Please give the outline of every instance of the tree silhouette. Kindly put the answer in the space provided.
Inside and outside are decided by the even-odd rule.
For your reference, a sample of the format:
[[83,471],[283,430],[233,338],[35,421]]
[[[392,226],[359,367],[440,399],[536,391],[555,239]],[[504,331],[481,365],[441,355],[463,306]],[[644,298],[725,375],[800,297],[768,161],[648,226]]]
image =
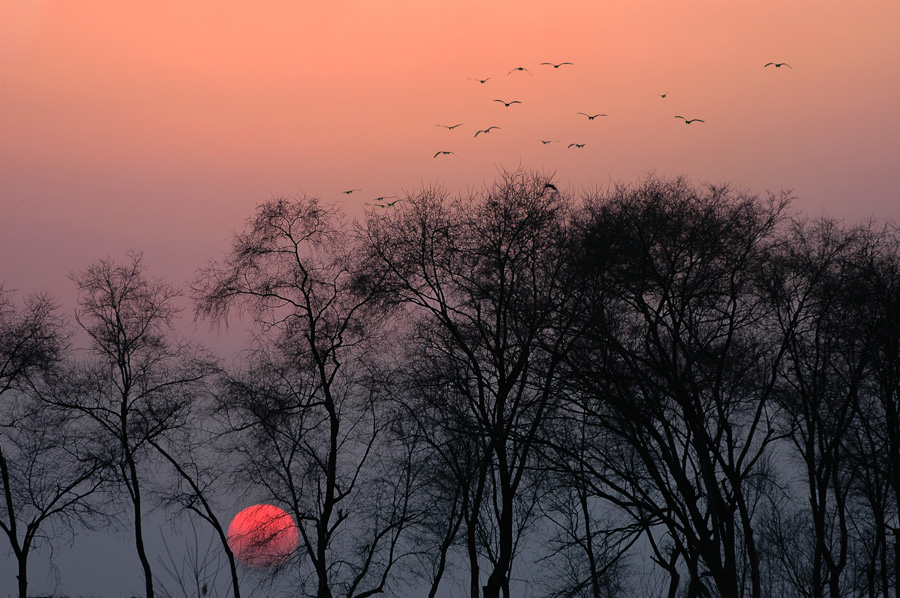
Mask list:
[[152,569],[145,548],[143,526],[145,495],[143,485],[155,444],[159,445],[185,424],[190,414],[194,398],[203,392],[202,382],[213,371],[209,359],[199,350],[174,338],[173,325],[178,310],[174,303],[179,291],[163,281],[146,278],[140,254],[131,254],[129,263],[119,265],[108,259],[100,260],[72,277],[79,289],[79,307],[75,319],[90,338],[92,359],[82,365],[79,379],[72,382],[72,390],[55,398],[56,404],[91,419],[97,438],[106,442],[105,450],[111,457],[110,470],[126,491],[131,508],[135,544],[143,572],[147,598],[154,597]]
[[54,373],[67,348],[68,331],[52,299],[44,294],[27,297],[21,310],[15,307],[13,293],[0,288],[0,490],[2,494],[0,514],[0,529],[4,533],[17,560],[18,595],[22,598],[28,596],[28,556],[41,542],[56,539],[75,524],[87,524],[95,513],[88,500],[103,482],[97,475],[104,463],[91,457],[86,449],[89,442],[78,422],[41,400],[41,393],[47,391],[47,385],[61,383]]
[[[518,546],[535,513],[543,475],[535,466],[535,443],[543,421],[556,407],[555,383],[560,362],[573,335],[572,320],[563,310],[573,295],[564,280],[570,208],[564,195],[545,193],[546,176],[505,173],[494,187],[485,193],[447,202],[441,193],[431,189],[408,199],[403,210],[393,214],[372,216],[368,222],[370,275],[383,283],[382,303],[395,307],[415,322],[415,335],[407,338],[409,367],[419,372],[416,396],[407,396],[409,411],[420,415],[414,423],[437,451],[436,462],[467,490],[462,504],[471,596],[510,597],[510,579]],[[480,574],[480,559],[488,563],[487,579],[482,582]]]
[[233,308],[252,315],[260,330],[254,349],[246,354],[241,366],[223,376],[218,413],[231,433],[228,447],[244,461],[236,476],[250,482],[250,490],[290,511],[299,525],[303,558],[296,560],[302,594],[328,598],[334,595],[363,598],[383,591],[398,556],[397,547],[407,519],[408,479],[393,472],[386,431],[389,422],[380,406],[381,391],[368,374],[367,361],[376,355],[380,317],[370,307],[372,296],[352,289],[351,257],[352,241],[335,214],[310,197],[294,201],[280,198],[261,205],[222,262],[210,264],[202,272],[194,290],[198,314],[220,323]]
[[[596,198],[591,204],[583,238],[581,285],[595,297],[585,315],[592,323],[586,339],[569,361],[579,400],[576,408],[591,416],[596,426],[619,441],[600,443],[583,469],[598,479],[594,487],[633,512],[643,525],[658,564],[670,572],[670,597],[679,593],[682,570],[687,573],[686,596],[762,596],[758,550],[753,517],[762,482],[768,477],[766,451],[778,435],[773,420],[772,392],[776,369],[785,350],[783,336],[769,334],[773,322],[762,277],[787,198],[759,198],[716,187],[698,190],[683,180],[650,179],[635,188],[619,187],[608,197]],[[563,446],[564,456],[576,457]]]

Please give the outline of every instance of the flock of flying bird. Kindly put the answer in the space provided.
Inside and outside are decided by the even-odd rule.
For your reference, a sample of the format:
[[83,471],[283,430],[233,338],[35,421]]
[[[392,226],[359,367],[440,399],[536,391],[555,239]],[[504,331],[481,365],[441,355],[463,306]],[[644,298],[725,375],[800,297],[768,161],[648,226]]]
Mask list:
[[[373,199],[365,204],[372,206],[383,208],[391,207],[403,200],[392,196],[382,196]],[[689,125],[696,122],[702,123],[706,121],[699,118],[689,118],[675,114],[675,118],[683,120],[685,124]],[[558,63],[544,62],[540,66],[549,66],[556,70],[565,65],[574,66],[573,62],[562,62]],[[502,129],[498,126],[490,126],[484,129],[477,129],[473,137],[477,138],[481,134],[487,134],[496,129]],[[585,116],[590,122],[599,117],[607,117],[605,113],[589,114],[585,112],[577,112],[577,114]],[[503,104],[507,109],[514,104],[521,104],[522,102],[518,100],[507,101],[503,99],[494,99],[493,101]],[[507,76],[517,72],[522,72],[534,76],[527,68],[519,66],[514,68],[508,72]],[[764,67],[773,66],[777,68],[784,67],[792,68],[790,64],[782,62],[768,62]],[[454,155],[455,151],[439,150],[434,154],[433,158]],[[453,125],[437,124],[436,126],[452,131],[466,123],[459,123]],[[467,78],[484,86],[491,78],[475,78],[469,77]],[[569,143],[567,148],[581,149],[585,147],[586,143]],[[539,139],[541,143],[545,145],[560,141]],[[350,189],[342,192],[348,195],[362,189]],[[547,182],[545,189],[551,189],[555,191],[556,187]],[[669,91],[658,95],[662,99],[667,98]],[[395,201],[386,201],[393,198]]]

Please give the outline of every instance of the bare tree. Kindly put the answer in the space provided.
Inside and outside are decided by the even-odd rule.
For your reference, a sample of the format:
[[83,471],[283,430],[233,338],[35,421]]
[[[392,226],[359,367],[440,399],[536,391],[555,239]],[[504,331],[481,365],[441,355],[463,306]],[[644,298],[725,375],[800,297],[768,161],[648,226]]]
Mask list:
[[178,310],[174,302],[180,292],[162,280],[150,280],[145,276],[140,254],[132,254],[129,263],[119,265],[108,259],[100,260],[72,277],[79,289],[79,308],[76,312],[76,320],[89,336],[91,359],[83,365],[76,391],[56,399],[57,404],[89,418],[113,459],[111,468],[126,491],[131,508],[135,544],[143,572],[147,598],[152,598],[154,594],[152,569],[145,547],[143,520],[145,505],[144,483],[155,444],[161,444],[176,430],[183,426],[191,412],[192,402],[203,390],[202,381],[211,373],[211,363],[202,351],[176,339],[173,326]]
[[[867,387],[871,397],[865,407],[865,426],[867,445],[878,452],[860,455],[869,469],[877,468],[881,471],[869,471],[869,481],[886,480],[891,507],[876,508],[884,519],[875,525],[893,534],[893,565],[883,568],[882,585],[886,595],[891,581],[895,597],[900,597],[900,231],[894,226],[887,226],[879,231],[872,227],[859,256],[859,274],[854,281],[869,298],[869,311],[860,332],[872,343],[870,379]],[[882,552],[886,561],[888,550],[886,537]],[[869,495],[875,499],[878,493]]]
[[[214,418],[212,411],[214,405],[208,405],[194,411],[196,415],[163,444],[153,437],[147,441],[173,470],[172,484],[158,489],[158,499],[160,503],[174,510],[171,514],[176,516],[186,511],[208,523],[213,529],[215,537],[228,565],[233,598],[241,598],[240,586],[236,558],[228,542],[226,521],[222,519],[222,499],[230,494],[230,475],[234,465],[227,457],[227,452],[218,440],[224,431],[212,429]],[[207,556],[201,561],[195,551],[191,557],[192,582],[199,587],[202,575],[210,575],[212,558],[208,556],[212,548],[211,544],[206,550]],[[169,553],[167,572],[184,588],[184,576]],[[191,522],[196,550],[197,533],[192,518]]]
[[[466,484],[462,513],[472,597],[510,597],[510,578],[523,534],[535,517],[542,476],[535,466],[535,443],[544,418],[555,409],[558,366],[574,333],[571,319],[563,309],[573,295],[564,278],[571,201],[548,184],[547,176],[505,172],[498,183],[487,192],[449,201],[435,189],[407,198],[400,210],[390,214],[372,216],[368,222],[369,261],[365,270],[384,284],[383,301],[416,322],[416,334],[407,339],[409,366],[420,374],[418,388],[432,390],[409,398],[408,410],[421,416],[416,425],[437,451],[436,462],[458,482]],[[480,581],[480,560],[489,564],[486,581]],[[452,528],[454,520],[448,517],[445,522]]]
[[[54,409],[39,399],[39,389],[53,380],[52,370],[57,367],[67,348],[68,330],[53,301],[47,295],[34,295],[27,298],[21,311],[14,306],[13,294],[0,288],[0,488],[2,495],[0,514],[0,528],[7,538],[18,565],[17,579],[20,598],[27,596],[29,554],[41,543],[72,529],[72,525],[87,522],[94,512],[88,500],[103,480],[96,475],[104,463],[86,454],[85,443],[89,440],[79,433],[78,422],[64,413]],[[53,527],[54,533],[48,535],[47,526]]]
[[852,463],[849,442],[861,402],[870,351],[868,339],[858,333],[868,317],[868,300],[864,288],[857,284],[858,265],[852,260],[860,244],[861,230],[845,230],[833,221],[821,219],[813,222],[799,221],[790,227],[771,276],[774,304],[787,341],[787,351],[776,395],[786,421],[787,433],[801,461],[806,484],[802,512],[808,513],[811,536],[809,556],[797,554],[796,538],[791,538],[781,562],[809,562],[810,571],[796,579],[798,591],[815,598],[844,596],[848,593],[841,577],[850,557],[850,495],[857,469]]
[[569,362],[576,387],[577,408],[592,416],[595,426],[618,439],[619,451],[595,450],[584,466],[585,473],[596,478],[595,489],[631,511],[644,525],[658,564],[670,572],[670,597],[678,594],[682,572],[687,572],[686,596],[762,596],[754,516],[769,473],[766,455],[777,436],[772,396],[778,365],[785,351],[784,338],[776,328],[764,284],[764,273],[787,199],[782,196],[763,199],[722,187],[695,188],[683,180],[650,179],[635,188],[619,187],[610,196],[594,199],[583,232],[582,287],[597,298],[585,304],[592,328]]
[[242,367],[224,376],[219,413],[232,433],[230,449],[244,461],[239,473],[258,496],[284,506],[298,521],[304,559],[294,560],[301,575],[301,593],[326,598],[336,595],[360,598],[383,592],[398,557],[398,541],[407,521],[408,477],[396,473],[386,431],[390,421],[379,405],[381,392],[368,374],[367,364],[378,349],[380,319],[370,293],[358,293],[352,284],[351,257],[353,241],[334,213],[312,198],[276,199],[261,205],[243,232],[237,235],[226,258],[203,269],[195,289],[198,314],[221,323],[232,309],[240,309],[254,317],[259,334]]

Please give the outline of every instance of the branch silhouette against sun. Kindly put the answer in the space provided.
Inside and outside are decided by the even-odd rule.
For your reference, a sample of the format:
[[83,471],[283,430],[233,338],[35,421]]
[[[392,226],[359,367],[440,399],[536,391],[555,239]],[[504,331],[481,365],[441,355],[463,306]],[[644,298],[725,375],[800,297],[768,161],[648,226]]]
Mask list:
[[251,315],[260,331],[241,367],[225,373],[221,381],[219,409],[235,431],[230,437],[230,451],[240,459],[239,476],[252,491],[289,512],[297,523],[301,548],[289,561],[310,584],[303,596],[363,598],[381,591],[400,555],[397,548],[407,523],[404,496],[407,478],[391,468],[395,463],[387,457],[389,416],[381,407],[381,390],[370,374],[369,362],[381,351],[383,316],[372,306],[374,294],[357,289],[353,267],[357,241],[334,208],[322,205],[317,198],[273,199],[261,205],[221,262],[212,262],[202,270],[193,291],[199,315],[216,324],[235,310]]

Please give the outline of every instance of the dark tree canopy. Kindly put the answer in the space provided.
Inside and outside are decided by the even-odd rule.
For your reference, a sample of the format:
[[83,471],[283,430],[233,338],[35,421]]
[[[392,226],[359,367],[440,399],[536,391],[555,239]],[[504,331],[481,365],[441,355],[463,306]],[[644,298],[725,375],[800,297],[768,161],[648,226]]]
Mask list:
[[[436,186],[407,194],[353,222],[316,197],[274,198],[259,205],[221,258],[200,269],[191,290],[197,318],[218,326],[240,314],[253,331],[247,347],[225,366],[175,334],[180,289],[147,275],[139,254],[124,263],[101,259],[72,277],[81,293],[75,319],[89,338],[88,359],[75,359],[63,321],[49,298],[33,295],[18,308],[11,293],[0,291],[0,524],[19,563],[21,596],[25,596],[27,554],[58,525],[72,530],[97,521],[100,494],[127,508],[148,595],[172,592],[153,573],[142,518],[151,507],[211,526],[213,559],[227,558],[232,596],[257,593],[349,598],[462,591],[472,598],[610,598],[636,595],[673,598],[900,598],[900,230],[874,221],[850,224],[792,213],[787,193],[755,194],[726,185],[697,185],[683,178],[653,178],[576,196],[544,173],[503,171],[492,186],[455,196]],[[269,572],[238,564],[227,543],[227,516],[256,502],[270,502],[288,511],[298,525],[299,549]],[[221,592],[199,560],[188,574],[173,563],[164,568],[185,595]]]

